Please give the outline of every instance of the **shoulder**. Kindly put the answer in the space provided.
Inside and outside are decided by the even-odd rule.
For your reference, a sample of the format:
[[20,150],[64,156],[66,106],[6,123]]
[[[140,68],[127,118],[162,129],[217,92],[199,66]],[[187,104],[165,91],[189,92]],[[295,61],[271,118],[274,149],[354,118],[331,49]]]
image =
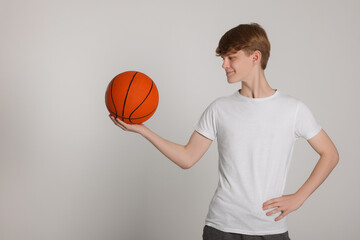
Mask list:
[[297,104],[300,100],[297,98],[288,94],[281,92],[280,93],[280,97],[282,100]]
[[204,114],[212,114],[213,116],[217,115],[220,110],[221,112],[221,109],[227,108],[232,104],[229,104],[229,101],[234,101],[232,100],[231,99],[231,95],[229,96],[223,96],[215,98],[215,99],[209,103],[204,111]]
[[299,99],[298,98],[285,93],[280,92],[279,99],[279,100],[282,104],[287,106],[293,109],[297,110],[297,109],[301,103],[302,104],[304,103]]
[[[284,104],[283,107],[288,110],[292,109],[291,112],[295,114],[295,118],[297,119],[301,119],[309,117],[311,117],[313,113],[312,114],[311,108],[307,105],[305,101],[301,100],[300,99],[286,94],[282,94]],[[285,106],[286,104],[287,108]]]
[[219,97],[214,100],[211,104],[221,106],[223,104],[229,104],[227,103],[232,102],[236,100],[235,94],[234,93],[229,95]]
[[212,100],[208,106],[208,108],[216,108],[221,105],[226,104],[230,101],[231,101],[232,95],[228,95],[230,96],[223,96],[215,98],[213,101]]

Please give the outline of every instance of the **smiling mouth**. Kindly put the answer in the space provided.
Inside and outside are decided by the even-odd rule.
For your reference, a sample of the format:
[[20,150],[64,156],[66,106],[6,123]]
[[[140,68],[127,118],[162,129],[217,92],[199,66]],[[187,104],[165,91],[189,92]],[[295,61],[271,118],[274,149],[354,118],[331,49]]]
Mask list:
[[226,72],[227,77],[228,76],[234,73],[235,72]]

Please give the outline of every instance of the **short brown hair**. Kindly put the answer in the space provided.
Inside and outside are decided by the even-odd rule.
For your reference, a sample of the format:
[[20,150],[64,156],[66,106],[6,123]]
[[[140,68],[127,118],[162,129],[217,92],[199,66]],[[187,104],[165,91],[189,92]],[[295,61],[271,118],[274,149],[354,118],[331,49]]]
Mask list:
[[267,35],[265,31],[259,24],[255,23],[248,24],[241,24],[231,29],[224,34],[221,38],[217,47],[216,52],[216,56],[223,56],[233,51],[243,50],[249,55],[256,50],[260,51],[262,55],[261,61],[261,65],[262,69],[265,69],[270,55],[270,43],[268,39]]

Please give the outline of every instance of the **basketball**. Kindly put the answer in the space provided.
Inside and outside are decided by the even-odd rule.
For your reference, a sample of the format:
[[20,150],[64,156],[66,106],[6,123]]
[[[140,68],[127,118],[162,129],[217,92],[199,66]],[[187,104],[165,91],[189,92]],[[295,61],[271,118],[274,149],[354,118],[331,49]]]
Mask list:
[[143,73],[136,71],[126,71],[115,76],[108,85],[105,95],[105,103],[107,108],[111,115],[121,120],[126,123],[133,124],[139,124],[144,122],[150,118],[155,112],[158,106],[159,96],[157,88],[153,80]]

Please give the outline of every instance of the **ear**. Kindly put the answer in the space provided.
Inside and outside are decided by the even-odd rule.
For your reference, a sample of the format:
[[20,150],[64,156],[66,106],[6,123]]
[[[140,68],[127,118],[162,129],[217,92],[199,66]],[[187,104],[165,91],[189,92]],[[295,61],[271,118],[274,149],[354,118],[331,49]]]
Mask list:
[[255,50],[252,55],[252,59],[253,63],[260,62],[262,57],[262,55],[260,51],[259,50]]

